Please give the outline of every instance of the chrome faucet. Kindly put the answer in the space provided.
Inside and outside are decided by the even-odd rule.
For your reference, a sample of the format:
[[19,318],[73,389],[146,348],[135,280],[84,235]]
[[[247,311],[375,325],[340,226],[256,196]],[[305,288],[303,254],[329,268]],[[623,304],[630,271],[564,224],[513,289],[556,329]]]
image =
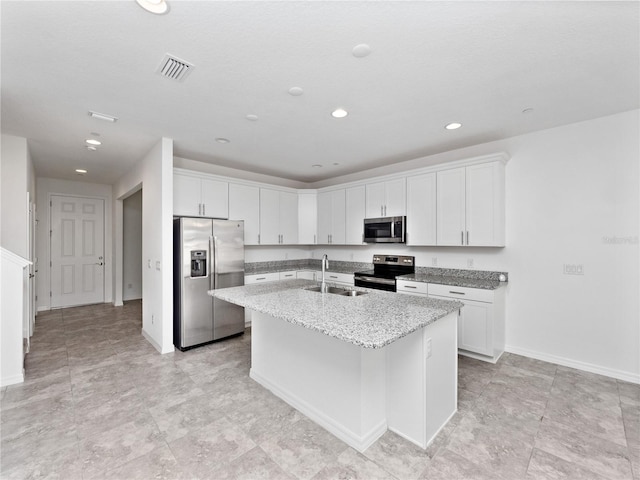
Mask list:
[[322,277],[321,280],[321,292],[325,292],[326,290],[325,277],[325,272],[326,270],[329,266],[328,258],[327,254],[324,254],[321,260]]

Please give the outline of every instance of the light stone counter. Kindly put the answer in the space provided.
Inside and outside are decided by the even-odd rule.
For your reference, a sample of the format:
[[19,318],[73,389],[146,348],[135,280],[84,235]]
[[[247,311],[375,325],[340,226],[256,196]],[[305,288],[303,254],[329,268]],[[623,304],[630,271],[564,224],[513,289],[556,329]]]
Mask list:
[[399,339],[412,333],[461,308],[464,304],[454,301],[405,295],[350,286],[346,289],[368,292],[367,294],[354,297],[348,297],[329,293],[312,292],[307,289],[320,283],[307,280],[286,280],[262,284],[213,290],[208,293],[218,298],[296,325],[320,332],[326,335],[361,347],[375,349],[384,347]]

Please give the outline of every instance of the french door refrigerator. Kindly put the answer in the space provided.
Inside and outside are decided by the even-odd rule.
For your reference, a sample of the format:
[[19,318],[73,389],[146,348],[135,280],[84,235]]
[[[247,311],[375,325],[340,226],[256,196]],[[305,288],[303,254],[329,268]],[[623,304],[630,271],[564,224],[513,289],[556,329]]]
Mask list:
[[174,219],[174,344],[179,350],[184,350],[244,332],[244,308],[221,300],[208,295],[207,290],[244,285],[244,222],[201,218],[182,217]]

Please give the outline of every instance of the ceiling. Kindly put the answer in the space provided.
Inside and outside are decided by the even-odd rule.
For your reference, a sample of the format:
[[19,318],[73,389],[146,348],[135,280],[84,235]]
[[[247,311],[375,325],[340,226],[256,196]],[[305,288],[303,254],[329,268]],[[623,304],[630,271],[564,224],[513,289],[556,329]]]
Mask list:
[[[170,11],[162,16],[146,12],[133,1],[1,1],[1,58],[2,132],[27,138],[37,175],[112,184],[163,137],[173,138],[175,156],[292,180],[307,184],[453,149],[639,108],[640,2],[538,2],[260,1],[169,1]],[[195,65],[182,82],[161,77],[156,70],[167,52]],[[89,117],[90,110],[118,117],[114,124]],[[94,137],[103,142],[94,153],[86,149],[85,139]],[[353,56],[353,48],[366,43],[371,53],[363,57]],[[339,106],[348,111],[348,116],[337,120],[329,114]],[[445,130],[444,125],[454,121],[464,124],[459,130]],[[289,95],[291,87],[302,88],[302,95]],[[78,167],[89,171],[80,179],[74,171]]]

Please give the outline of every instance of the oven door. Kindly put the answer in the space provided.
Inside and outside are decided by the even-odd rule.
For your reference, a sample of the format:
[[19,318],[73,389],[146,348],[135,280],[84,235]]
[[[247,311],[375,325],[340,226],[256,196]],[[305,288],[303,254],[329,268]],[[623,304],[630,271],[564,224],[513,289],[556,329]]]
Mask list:
[[370,276],[355,274],[354,277],[354,285],[360,287],[396,292],[396,283],[395,278],[389,278]]

